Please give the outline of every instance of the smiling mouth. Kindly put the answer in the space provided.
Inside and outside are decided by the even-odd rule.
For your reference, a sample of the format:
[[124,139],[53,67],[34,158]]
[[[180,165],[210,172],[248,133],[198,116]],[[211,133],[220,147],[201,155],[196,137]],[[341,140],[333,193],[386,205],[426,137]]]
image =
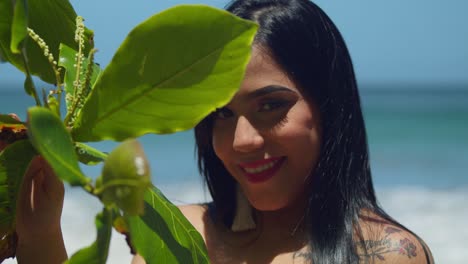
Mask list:
[[253,183],[258,183],[263,182],[273,177],[274,175],[281,167],[286,158],[287,157],[279,157],[277,158],[272,158],[254,162],[247,163],[243,163],[239,165],[244,172],[246,176],[247,180]]

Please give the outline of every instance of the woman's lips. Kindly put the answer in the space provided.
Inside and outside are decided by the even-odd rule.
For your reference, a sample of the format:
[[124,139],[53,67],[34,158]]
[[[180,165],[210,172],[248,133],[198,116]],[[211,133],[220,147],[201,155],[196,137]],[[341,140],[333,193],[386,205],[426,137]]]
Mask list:
[[248,181],[254,183],[258,183],[263,182],[273,177],[276,172],[280,169],[282,164],[286,158],[284,157],[274,157],[276,158],[271,158],[252,162],[244,163],[239,164],[245,174]]

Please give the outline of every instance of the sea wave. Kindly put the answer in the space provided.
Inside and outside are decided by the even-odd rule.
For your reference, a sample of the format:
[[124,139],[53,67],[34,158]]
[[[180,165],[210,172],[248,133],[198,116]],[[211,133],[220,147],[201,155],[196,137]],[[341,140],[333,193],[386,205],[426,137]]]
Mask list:
[[463,187],[440,189],[435,189],[412,187],[398,187],[381,189],[377,190],[380,202],[384,209],[393,217],[421,237],[429,246],[433,254],[436,263],[449,264],[460,264],[465,263],[468,258],[467,244],[468,238],[468,185]]

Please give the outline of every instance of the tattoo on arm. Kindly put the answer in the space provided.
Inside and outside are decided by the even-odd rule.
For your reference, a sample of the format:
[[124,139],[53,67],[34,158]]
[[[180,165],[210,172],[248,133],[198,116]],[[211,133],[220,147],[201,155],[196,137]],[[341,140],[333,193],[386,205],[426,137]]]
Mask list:
[[301,251],[303,250],[295,252],[294,251],[293,258],[293,259],[302,258],[307,260],[311,260],[312,258],[312,256],[310,252],[308,251]]
[[360,258],[365,258],[369,259],[373,262],[377,259],[383,261],[388,254],[397,252],[398,254],[406,256],[410,259],[417,256],[416,251],[417,248],[415,244],[407,238],[401,239],[398,241],[391,240],[389,237],[391,234],[401,232],[401,230],[393,227],[386,227],[385,230],[385,235],[382,239],[378,240],[365,240],[357,243],[358,250]]
[[[384,229],[385,235],[382,239],[378,240],[366,240],[359,242],[357,242],[358,254],[361,259],[368,259],[373,263],[377,260],[384,261],[386,256],[387,256],[391,253],[397,253],[406,256],[411,259],[417,256],[416,252],[417,248],[415,244],[407,238],[401,239],[399,241],[395,241],[388,237],[392,234],[401,232],[402,230],[392,227],[388,227]],[[293,260],[300,259],[309,261],[312,260],[312,255],[310,251],[306,250],[301,250],[293,253]]]

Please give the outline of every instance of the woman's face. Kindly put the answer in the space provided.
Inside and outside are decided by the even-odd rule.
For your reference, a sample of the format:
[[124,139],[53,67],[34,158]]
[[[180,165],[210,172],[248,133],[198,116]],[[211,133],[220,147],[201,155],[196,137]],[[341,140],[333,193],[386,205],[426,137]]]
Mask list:
[[264,211],[277,210],[288,206],[304,194],[305,181],[314,169],[319,157],[321,136],[319,111],[315,105],[306,101],[302,93],[270,56],[257,47],[254,47],[251,59],[247,67],[245,77],[239,90],[230,103],[216,112],[213,133],[213,145],[216,154],[230,173],[238,182],[247,198],[256,209]]

